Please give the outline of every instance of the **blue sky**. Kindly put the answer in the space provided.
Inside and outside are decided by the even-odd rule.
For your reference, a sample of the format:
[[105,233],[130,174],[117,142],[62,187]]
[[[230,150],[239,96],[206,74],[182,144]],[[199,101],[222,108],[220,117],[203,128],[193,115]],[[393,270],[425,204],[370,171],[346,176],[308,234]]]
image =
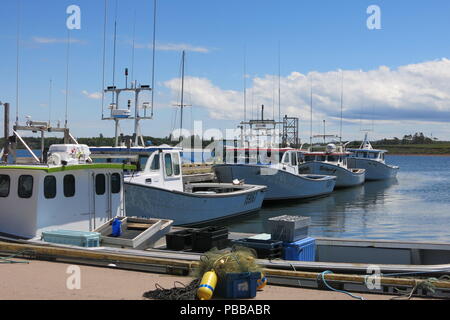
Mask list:
[[[314,78],[314,130],[319,131],[323,119],[327,119],[329,132],[338,133],[338,115],[340,111],[340,70],[344,70],[344,137],[349,140],[362,137],[361,128],[374,125],[373,137],[392,137],[421,131],[450,141],[450,101],[446,98],[450,90],[450,62],[442,58],[449,57],[450,2],[443,0],[422,1],[340,0],[258,0],[195,0],[191,1],[159,0],[157,14],[157,40],[155,106],[155,120],[143,122],[145,135],[167,136],[173,128],[178,90],[181,49],[187,49],[187,102],[194,105],[186,111],[185,123],[189,130],[193,120],[203,120],[205,128],[235,128],[243,116],[243,64],[246,51],[248,118],[257,105],[264,103],[271,112],[278,73],[278,45],[281,53],[282,113],[300,117],[302,139],[309,137],[309,79]],[[101,102],[98,98],[102,82],[103,0],[20,0],[20,73],[19,82],[20,120],[28,115],[37,120],[49,119],[49,80],[53,81],[52,120],[64,120],[67,34],[66,23],[66,8],[73,3],[81,8],[81,30],[71,30],[69,77],[69,124],[76,136],[114,135],[112,123],[101,120]],[[123,69],[131,66],[134,19],[136,27],[134,77],[142,83],[151,83],[151,46],[153,27],[153,0],[118,0],[117,83],[124,84]],[[0,4],[0,53],[0,101],[10,101],[15,114],[16,96],[16,45],[18,0],[3,0]],[[106,84],[111,84],[113,27],[116,0],[108,0]],[[369,16],[366,12],[369,5],[378,5],[381,10],[382,30],[369,30],[365,24]]]

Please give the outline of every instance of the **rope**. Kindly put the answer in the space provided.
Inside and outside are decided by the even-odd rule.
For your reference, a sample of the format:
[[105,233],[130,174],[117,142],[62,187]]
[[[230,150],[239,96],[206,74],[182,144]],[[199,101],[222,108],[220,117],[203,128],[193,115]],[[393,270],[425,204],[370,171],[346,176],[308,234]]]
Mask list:
[[326,282],[325,277],[326,274],[333,274],[333,272],[331,271],[325,271],[321,273],[321,279],[327,288],[333,291],[345,294],[355,299],[361,300],[365,300],[363,297],[354,295],[352,293],[342,290],[336,289],[332,287]]
[[[155,285],[156,290],[149,291],[144,293],[143,297],[148,299],[165,300],[197,300],[196,295],[198,287],[200,283],[200,279],[195,279],[187,286],[182,283],[178,281],[174,281],[174,287],[170,289],[166,289],[157,283]],[[177,287],[176,284],[181,284],[183,287]]]
[[0,264],[28,264],[31,262],[27,261],[23,261],[11,260],[14,258],[26,253],[32,253],[32,251],[28,250],[24,250],[17,253],[13,254],[9,256],[4,257],[0,257]]

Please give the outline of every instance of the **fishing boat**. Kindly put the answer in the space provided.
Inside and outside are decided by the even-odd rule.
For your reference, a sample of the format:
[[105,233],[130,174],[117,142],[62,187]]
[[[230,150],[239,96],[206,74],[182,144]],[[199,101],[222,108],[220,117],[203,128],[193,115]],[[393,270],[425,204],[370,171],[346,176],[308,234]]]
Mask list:
[[312,174],[331,175],[336,176],[336,188],[347,187],[351,187],[363,184],[365,181],[365,169],[355,168],[349,168],[347,165],[347,158],[349,153],[343,151],[341,146],[339,146],[340,150],[335,144],[328,144],[325,151],[314,151],[310,147],[310,150],[301,152],[298,168],[299,172],[305,174]]
[[396,178],[399,168],[400,167],[386,164],[385,158],[386,150],[374,149],[368,139],[367,132],[364,139],[359,148],[351,148],[345,149],[350,153],[347,160],[347,164],[349,168],[362,168],[366,170],[366,180],[381,180],[392,179]]
[[[140,127],[140,120],[152,119],[152,116],[146,116],[147,106],[152,106],[147,102],[141,101],[140,96],[141,91],[152,91],[148,85],[139,85],[135,82],[124,88],[118,88],[114,86],[107,87],[105,93],[112,93],[113,101],[110,105],[111,116],[102,120],[113,120],[115,124],[115,145],[111,147],[90,147],[94,161],[103,161],[135,164],[138,169],[129,171],[124,177],[126,212],[127,216],[172,219],[175,225],[193,225],[204,224],[245,214],[255,213],[261,208],[265,193],[266,187],[239,183],[184,183],[181,162],[181,156],[182,148],[165,145],[161,146],[146,146]],[[134,132],[132,136],[125,136],[119,133],[120,126],[119,121],[134,120]],[[127,108],[121,110],[119,96],[123,93],[134,94],[134,105],[129,99]],[[117,116],[121,115],[127,111],[127,116]],[[145,114],[140,114],[143,109]]]
[[[123,164],[105,163],[92,163],[88,146],[78,144],[70,134],[68,128],[52,128],[49,123],[33,121],[29,121],[26,126],[15,125],[12,138],[7,135],[5,149],[12,158],[10,162],[7,156],[0,166],[0,233],[29,238],[39,237],[44,231],[55,229],[86,231],[93,231],[96,227],[117,216],[124,216],[123,177],[123,171],[132,167]],[[45,132],[63,132],[65,137],[64,144],[51,145],[47,153],[41,149],[41,157],[37,156],[25,142],[17,131],[24,130],[34,132],[41,132],[42,146]],[[32,156],[22,159],[16,156],[17,142],[21,142]],[[10,130],[5,124],[5,134]]]
[[[241,122],[241,147],[225,147],[224,151],[223,164],[214,165],[213,170],[219,182],[229,183],[235,180],[241,180],[251,184],[264,185],[268,187],[264,201],[271,201],[301,199],[311,198],[328,195],[335,189],[336,177],[329,175],[303,174],[299,171],[299,159],[301,150],[288,146],[287,140],[293,141],[293,147],[298,146],[298,119],[285,117],[282,122],[264,118],[264,104],[261,108],[261,117],[257,119]],[[292,119],[294,133],[291,140],[285,134],[282,138],[284,147],[280,148],[277,138],[279,137],[276,131],[277,125],[283,125],[283,133],[288,131],[287,124],[289,119]]]
[[[336,182],[336,177],[329,175],[301,174],[299,171],[298,157],[302,155],[299,150],[288,148],[284,149],[226,149],[230,152],[247,154],[247,160],[240,163],[236,158],[236,163],[229,163],[214,165],[213,170],[218,180],[222,182],[231,182],[236,179],[245,181],[247,183],[259,185],[264,185],[268,187],[265,197],[265,201],[312,198],[330,194],[334,189]],[[270,155],[268,160],[264,161],[260,156],[258,161],[250,161],[250,154],[266,154]]]
[[108,161],[128,161],[132,163],[139,163],[138,170],[130,172],[124,176],[124,180],[126,204],[126,212],[128,216],[161,218],[174,220],[174,225],[196,225],[209,223],[213,221],[228,219],[235,216],[257,212],[261,207],[264,199],[266,187],[264,186],[236,183],[184,183],[181,168],[180,156],[181,148],[167,146],[153,147],[90,147],[94,159],[108,159]]

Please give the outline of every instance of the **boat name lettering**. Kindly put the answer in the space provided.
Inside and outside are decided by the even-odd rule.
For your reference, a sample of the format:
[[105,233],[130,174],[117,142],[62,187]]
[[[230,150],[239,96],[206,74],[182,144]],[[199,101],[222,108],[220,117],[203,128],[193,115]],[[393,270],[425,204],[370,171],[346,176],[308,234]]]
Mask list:
[[256,194],[257,195],[254,191],[253,193],[248,194],[246,197],[244,205],[247,205],[255,202],[256,198]]

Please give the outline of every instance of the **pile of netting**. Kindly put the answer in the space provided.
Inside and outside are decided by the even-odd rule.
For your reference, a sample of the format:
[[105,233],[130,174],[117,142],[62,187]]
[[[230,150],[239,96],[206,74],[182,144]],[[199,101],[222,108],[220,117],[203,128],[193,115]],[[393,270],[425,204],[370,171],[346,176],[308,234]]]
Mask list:
[[196,278],[201,278],[203,274],[209,271],[214,270],[218,277],[218,281],[224,280],[227,273],[262,272],[262,268],[256,264],[256,253],[253,249],[242,247],[234,247],[233,249],[224,251],[212,250],[206,253],[201,257],[199,267],[193,271]]
[[[213,249],[201,256],[199,266],[190,273],[195,278],[191,283],[185,286],[184,284],[176,282],[174,287],[170,289],[165,289],[158,284],[154,285],[157,289],[143,293],[143,297],[150,299],[165,300],[197,300],[197,292],[202,276],[209,271],[214,270],[217,275],[219,281],[224,280],[227,273],[261,272],[262,268],[256,264],[256,252],[251,249],[243,247],[235,247],[230,250],[221,250]],[[176,283],[178,283],[182,286],[176,286]]]

